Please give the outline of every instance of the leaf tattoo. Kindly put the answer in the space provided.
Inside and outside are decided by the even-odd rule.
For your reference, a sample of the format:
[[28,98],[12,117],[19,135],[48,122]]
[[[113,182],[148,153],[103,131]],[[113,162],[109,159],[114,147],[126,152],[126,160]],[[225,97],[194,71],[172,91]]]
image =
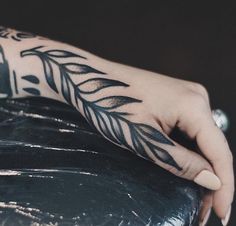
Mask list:
[[97,92],[102,89],[114,86],[119,86],[128,87],[128,85],[122,82],[114,80],[103,78],[92,78],[78,84],[78,85],[80,88],[80,92],[84,94],[92,94]]
[[54,91],[58,93],[58,92],[55,82],[53,75],[53,70],[51,65],[49,61],[47,60],[42,61],[43,63],[44,71],[46,79],[48,84]]
[[89,66],[81,64],[73,63],[67,63],[62,65],[67,72],[74,74],[84,74],[91,73],[106,74],[93,68]]
[[[80,109],[84,114],[89,123],[99,130],[104,136],[113,142],[126,148],[146,159],[153,161],[153,156],[159,160],[174,167],[179,170],[183,170],[181,168],[167,151],[158,146],[158,143],[175,146],[174,144],[159,131],[152,126],[140,123],[133,122],[127,119],[128,112],[120,111],[120,107],[131,104],[140,103],[143,101],[127,96],[108,96],[94,100],[89,100],[91,95],[96,98],[96,93],[102,90],[113,87],[129,87],[129,85],[123,82],[102,77],[97,77],[106,75],[106,73],[100,71],[88,65],[84,64],[78,63],[79,59],[87,60],[86,57],[67,51],[55,49],[47,51],[42,50],[43,46],[39,46],[35,48],[21,51],[21,57],[30,56],[36,56],[42,61],[45,77],[48,84],[56,93],[60,93],[68,103],[79,109],[82,103],[82,109]],[[91,73],[96,74],[96,77],[86,79],[86,80],[78,84],[75,83],[72,78],[74,76],[85,76]],[[56,85],[55,78],[56,71],[59,71],[60,77],[60,82]],[[71,60],[69,63],[62,63],[61,59]],[[130,136],[125,136],[124,131],[128,131]]]
[[39,96],[40,96],[40,91],[38,89],[34,88],[23,88],[23,90],[32,95]]
[[[37,76],[33,75],[24,75],[26,76],[22,76],[22,79],[33,84],[38,85],[40,82]],[[40,96],[41,94],[39,89],[35,88],[34,88],[26,87],[28,88],[23,88],[23,90],[29,94],[36,96]]]
[[38,37],[36,35],[31,33],[27,32],[16,31],[8,28],[6,28],[2,26],[0,26],[0,38],[2,38],[6,39],[10,38],[18,42],[23,40],[26,39]]
[[40,82],[38,78],[39,77],[37,77],[34,75],[24,75],[26,76],[22,76],[22,80],[23,79],[34,84],[39,84]]
[[56,50],[50,50],[45,52],[49,57],[60,58],[75,57],[79,57],[85,59],[86,59],[86,58],[77,54],[75,54],[71,52],[66,51],[64,50],[62,51],[58,50],[60,51]]

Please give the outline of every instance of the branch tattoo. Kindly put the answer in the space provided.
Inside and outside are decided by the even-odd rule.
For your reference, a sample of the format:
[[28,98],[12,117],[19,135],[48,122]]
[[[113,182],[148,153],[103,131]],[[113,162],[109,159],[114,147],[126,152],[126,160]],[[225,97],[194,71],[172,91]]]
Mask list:
[[[168,152],[159,146],[158,143],[174,146],[174,144],[159,131],[153,127],[149,125],[141,123],[133,122],[126,117],[131,114],[119,108],[125,105],[140,104],[142,100],[127,96],[117,95],[110,95],[96,99],[96,94],[103,90],[114,87],[121,87],[128,88],[130,85],[121,81],[110,79],[107,74],[88,65],[88,63],[82,63],[79,61],[88,62],[87,58],[76,53],[59,49],[47,49],[43,46],[38,46],[34,48],[21,51],[21,58],[32,56],[37,58],[41,61],[46,82],[51,89],[56,93],[61,95],[67,103],[75,107],[83,113],[89,123],[93,126],[98,129],[101,134],[113,142],[130,150],[143,158],[153,161],[153,156],[164,163],[170,165],[178,170],[183,170]],[[2,56],[3,62],[0,66],[0,91],[11,97],[11,89],[9,83],[9,69],[7,61]],[[20,78],[34,84],[39,84],[40,80],[36,75],[26,75]],[[40,96],[40,90],[35,88],[22,88],[30,94]],[[78,78],[82,77],[86,79],[81,82],[76,83],[73,78]],[[8,84],[1,86],[2,81]],[[124,131],[129,132],[127,137]],[[54,78],[59,75],[59,80]],[[0,53],[4,56],[1,48]]]

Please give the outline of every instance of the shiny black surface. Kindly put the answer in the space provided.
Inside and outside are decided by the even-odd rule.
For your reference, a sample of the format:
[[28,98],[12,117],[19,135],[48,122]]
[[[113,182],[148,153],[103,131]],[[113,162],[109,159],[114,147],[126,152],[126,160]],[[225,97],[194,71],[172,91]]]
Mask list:
[[0,205],[0,225],[12,225],[56,225],[117,225],[124,226],[128,225],[171,226],[192,225],[197,218],[200,202],[200,192],[198,187],[192,183],[178,178],[170,174],[153,164],[136,156],[130,152],[119,148],[108,142],[96,132],[92,130],[78,112],[66,105],[44,99],[30,99],[26,100],[5,100],[0,101]]

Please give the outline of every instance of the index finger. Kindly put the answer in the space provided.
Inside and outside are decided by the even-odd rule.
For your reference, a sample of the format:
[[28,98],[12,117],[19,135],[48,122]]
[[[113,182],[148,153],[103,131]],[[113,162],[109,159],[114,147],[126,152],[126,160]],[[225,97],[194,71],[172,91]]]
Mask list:
[[220,129],[216,125],[211,114],[205,116],[199,125],[199,129],[196,135],[196,140],[199,147],[202,152],[212,165],[216,175],[220,178],[222,186],[218,191],[216,191],[214,195],[213,206],[217,215],[222,219],[225,218],[228,211],[233,200],[234,190],[234,185],[233,160],[231,152],[227,141],[224,135]]

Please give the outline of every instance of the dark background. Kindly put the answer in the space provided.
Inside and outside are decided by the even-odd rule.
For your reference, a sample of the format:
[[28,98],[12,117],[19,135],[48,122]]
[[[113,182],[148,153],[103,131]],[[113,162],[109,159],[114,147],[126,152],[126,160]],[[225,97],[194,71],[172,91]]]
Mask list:
[[[28,31],[72,44],[87,50],[108,59],[158,72],[171,76],[202,83],[209,91],[213,108],[221,108],[227,112],[231,123],[230,129],[227,134],[233,153],[236,146],[236,141],[233,137],[236,133],[236,119],[235,115],[236,109],[235,103],[236,67],[235,63],[236,57],[236,7],[226,1],[212,1],[198,2],[181,0],[177,1],[123,1],[74,1],[70,0],[64,1],[22,1],[0,1],[0,24],[6,26]],[[214,226],[220,225],[218,220],[213,216],[209,225]],[[236,225],[236,219],[232,218],[229,225]],[[232,216],[236,213],[235,207]]]

